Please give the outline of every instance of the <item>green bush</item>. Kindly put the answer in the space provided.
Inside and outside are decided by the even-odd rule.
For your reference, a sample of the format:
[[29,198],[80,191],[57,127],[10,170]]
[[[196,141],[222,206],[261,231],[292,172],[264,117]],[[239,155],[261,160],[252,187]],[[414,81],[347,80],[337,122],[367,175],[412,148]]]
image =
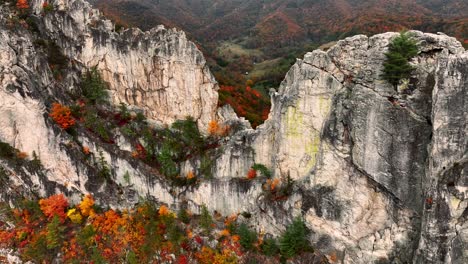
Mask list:
[[244,223],[242,223],[237,229],[237,233],[240,237],[240,244],[243,248],[245,250],[253,250],[254,248],[254,244],[257,240],[257,233],[254,231],[249,229],[248,226]]
[[179,172],[177,164],[172,160],[172,154],[170,148],[167,144],[164,144],[159,154],[157,155],[157,159],[161,166],[161,171],[165,176],[169,177],[173,177],[177,176]]
[[121,102],[119,106],[119,110],[120,118],[124,120],[129,120],[131,119],[131,115],[128,109],[127,105]]
[[261,249],[264,255],[265,254],[267,256],[274,256],[278,254],[279,253],[279,249],[276,240],[272,238],[266,238],[261,246]]
[[272,174],[270,170],[264,165],[262,164],[257,164],[257,163],[253,165],[252,168],[253,169],[257,171],[261,172],[261,174],[267,178],[271,178]]
[[181,221],[186,224],[189,224],[190,222],[190,216],[187,211],[186,209],[181,208],[178,213],[177,216],[177,218]]
[[90,110],[86,112],[84,119],[84,123],[85,127],[97,134],[101,139],[107,142],[111,142],[112,136],[109,132],[111,130],[106,123],[106,121],[101,118],[95,110]]
[[213,228],[212,225],[214,223],[211,215],[206,206],[207,205],[202,205],[200,219],[200,226],[205,234],[210,234]]
[[175,131],[177,137],[179,142],[184,144],[188,148],[192,148],[196,151],[200,151],[203,147],[205,142],[203,137],[198,129],[197,125],[192,116],[187,118],[183,120],[179,120],[175,121],[172,125],[172,130]]
[[103,155],[103,151],[99,151],[99,155],[98,170],[98,177],[108,180],[111,178],[111,170]]
[[206,154],[202,156],[200,162],[200,169],[199,167],[200,172],[204,177],[206,179],[212,179],[213,177],[212,167],[213,163],[212,159],[209,157],[210,156]]
[[9,145],[9,144],[2,142],[0,142],[0,157],[5,158],[15,158],[16,156],[16,149]]
[[388,52],[385,53],[386,59],[383,65],[384,67],[383,71],[382,78],[387,81],[395,87],[399,84],[402,79],[406,79],[410,77],[411,73],[414,69],[409,63],[410,59],[417,55],[418,51],[418,47],[415,40],[407,33],[400,33],[400,35],[393,39],[389,45]]
[[309,231],[301,218],[297,216],[294,220],[292,224],[288,226],[284,233],[281,236],[279,240],[279,247],[281,255],[285,258],[290,258],[302,252],[306,251],[310,249],[308,239]]

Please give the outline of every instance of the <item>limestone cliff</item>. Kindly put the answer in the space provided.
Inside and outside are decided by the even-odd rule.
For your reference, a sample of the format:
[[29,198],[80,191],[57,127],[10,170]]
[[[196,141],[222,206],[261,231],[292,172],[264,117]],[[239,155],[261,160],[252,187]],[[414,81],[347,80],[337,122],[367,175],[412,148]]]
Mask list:
[[[43,13],[41,1],[33,1],[35,32],[27,25],[16,25],[8,5],[0,6],[0,140],[30,155],[36,153],[45,169],[37,172],[28,161],[21,165],[1,158],[0,163],[7,177],[1,179],[0,200],[12,202],[23,195],[45,196],[61,191],[76,201],[82,193],[93,193],[100,202],[115,207],[132,206],[141,196],[178,208],[183,202],[196,212],[202,204],[223,214],[247,212],[252,215],[251,222],[266,233],[277,234],[297,215],[302,215],[313,232],[310,238],[316,248],[326,255],[335,255],[340,263],[468,263],[468,136],[468,54],[455,39],[442,34],[430,34],[412,31],[421,52],[411,62],[416,68],[411,78],[396,90],[379,77],[388,43],[398,33],[387,33],[368,37],[360,35],[342,40],[327,51],[318,50],[308,53],[292,67],[278,90],[271,92],[272,109],[267,121],[255,130],[234,115],[229,107],[217,109],[217,86],[200,52],[181,32],[160,27],[147,32],[131,29],[115,32],[113,26],[82,0],[53,0],[55,11]],[[112,102],[116,105],[123,102],[143,111],[151,119],[167,125],[190,114],[204,130],[210,120],[217,118],[236,128],[235,133],[222,141],[210,169],[214,177],[195,187],[179,188],[170,185],[157,171],[129,155],[133,148],[123,139],[106,145],[84,130],[73,136],[60,130],[46,114],[53,101],[68,102],[79,89],[81,72],[95,66],[110,86]],[[278,178],[295,180],[292,192],[273,200],[265,189],[265,179],[244,180],[247,172],[254,163],[264,164]],[[68,60],[59,80],[44,51],[37,42],[39,37],[55,43]],[[112,179],[103,182],[97,175],[94,165],[84,158],[77,141],[89,147],[92,153],[101,153],[111,168]],[[181,164],[182,170],[197,169],[203,163],[200,159]]]

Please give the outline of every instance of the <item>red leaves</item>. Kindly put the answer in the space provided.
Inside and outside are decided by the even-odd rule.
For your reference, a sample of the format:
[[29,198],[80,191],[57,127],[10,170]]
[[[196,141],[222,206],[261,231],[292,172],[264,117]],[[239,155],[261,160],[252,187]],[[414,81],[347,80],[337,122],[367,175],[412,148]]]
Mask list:
[[51,219],[56,215],[57,215],[62,223],[66,220],[66,215],[65,211],[68,206],[68,202],[66,198],[65,198],[63,194],[56,194],[58,195],[53,195],[48,198],[44,199],[41,199],[39,202],[40,208],[44,214],[49,220]]
[[203,243],[203,239],[198,235],[194,237],[195,241],[199,244],[202,245]]
[[[11,209],[14,216],[14,228],[9,229],[5,222],[0,222],[0,247],[17,248],[21,249],[19,253],[27,257],[26,252],[38,252],[34,259],[42,263],[47,259],[54,258],[59,251],[66,263],[78,259],[82,262],[93,263],[104,261],[110,263],[118,263],[130,256],[134,259],[138,259],[142,263],[149,263],[156,257],[163,262],[184,264],[193,263],[236,263],[238,256],[243,255],[239,242],[240,236],[231,234],[227,229],[221,231],[222,238],[215,247],[205,245],[210,240],[205,240],[198,234],[193,234],[189,224],[181,222],[166,206],[161,206],[159,210],[148,204],[143,204],[132,210],[126,210],[119,212],[111,209],[104,212],[94,212],[94,199],[89,195],[85,196],[80,204],[70,207],[68,212],[82,215],[83,221],[73,222],[71,218],[66,216],[65,212],[69,205],[67,200],[61,193],[39,201],[39,209],[34,201],[28,203],[29,210],[23,208]],[[42,249],[50,244],[50,240],[58,251],[47,251]],[[225,224],[230,224],[236,221],[237,215],[226,218]],[[174,241],[171,237],[173,231],[182,236]],[[91,254],[90,247],[95,247],[96,253]],[[188,237],[182,237],[185,229]]]
[[146,159],[147,153],[146,149],[139,143],[136,146],[136,150],[132,152],[132,157],[142,159]]
[[260,92],[248,86],[244,87],[237,88],[232,86],[220,86],[220,105],[228,104],[231,105],[235,112],[240,116],[246,117],[251,123],[254,128],[263,122],[268,116],[270,108],[270,102],[269,98],[262,96]]
[[177,264],[189,264],[189,261],[187,256],[185,255],[180,255],[177,260]]
[[256,170],[252,168],[248,171],[247,175],[247,179],[252,179],[256,178],[257,174]]
[[49,115],[61,128],[65,130],[75,125],[75,121],[71,114],[71,112],[70,108],[62,105],[58,103],[53,103],[52,110],[51,108],[51,112]]
[[21,10],[28,9],[29,7],[27,0],[18,0],[16,4],[16,7]]

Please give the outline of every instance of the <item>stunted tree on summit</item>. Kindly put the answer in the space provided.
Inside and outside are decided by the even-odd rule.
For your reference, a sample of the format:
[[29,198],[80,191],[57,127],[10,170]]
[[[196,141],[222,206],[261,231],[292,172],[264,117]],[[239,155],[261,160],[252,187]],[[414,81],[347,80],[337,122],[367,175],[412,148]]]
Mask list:
[[406,32],[402,32],[400,35],[393,39],[389,45],[388,52],[385,53],[386,59],[383,65],[384,67],[383,71],[382,78],[386,80],[395,87],[399,84],[402,79],[406,79],[410,77],[414,67],[409,64],[409,60],[416,56],[418,52],[418,47],[415,40]]

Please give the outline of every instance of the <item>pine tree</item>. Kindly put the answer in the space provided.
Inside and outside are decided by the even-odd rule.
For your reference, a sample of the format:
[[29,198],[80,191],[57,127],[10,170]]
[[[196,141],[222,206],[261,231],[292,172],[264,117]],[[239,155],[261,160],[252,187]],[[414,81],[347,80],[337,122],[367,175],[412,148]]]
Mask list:
[[52,219],[52,221],[48,224],[47,225],[47,233],[46,237],[47,243],[47,248],[50,249],[55,249],[60,247],[62,243],[63,237],[63,233],[65,228],[62,226],[58,216],[56,214]]
[[281,254],[284,258],[290,258],[296,255],[301,252],[305,251],[309,249],[308,237],[309,231],[306,226],[303,220],[299,217],[297,217],[290,226],[288,226],[286,230],[280,238],[279,242],[279,246]]
[[109,96],[107,92],[108,88],[107,84],[101,77],[96,67],[95,67],[90,70],[83,76],[82,83],[83,95],[93,104],[98,104],[107,103]]
[[240,237],[240,241],[239,241],[244,250],[248,251],[249,250],[253,250],[254,248],[254,244],[257,240],[257,233],[254,231],[249,229],[247,225],[243,223],[239,226],[238,230],[238,234]]
[[209,235],[211,232],[212,228],[213,220],[209,211],[205,205],[202,205],[200,218],[199,223],[205,234]]
[[385,53],[386,59],[383,65],[384,67],[383,73],[381,77],[386,80],[395,87],[399,84],[402,79],[406,79],[410,77],[414,67],[410,65],[408,61],[412,58],[418,54],[418,48],[415,40],[407,33],[402,32],[399,36],[393,39],[389,45],[388,52]]

